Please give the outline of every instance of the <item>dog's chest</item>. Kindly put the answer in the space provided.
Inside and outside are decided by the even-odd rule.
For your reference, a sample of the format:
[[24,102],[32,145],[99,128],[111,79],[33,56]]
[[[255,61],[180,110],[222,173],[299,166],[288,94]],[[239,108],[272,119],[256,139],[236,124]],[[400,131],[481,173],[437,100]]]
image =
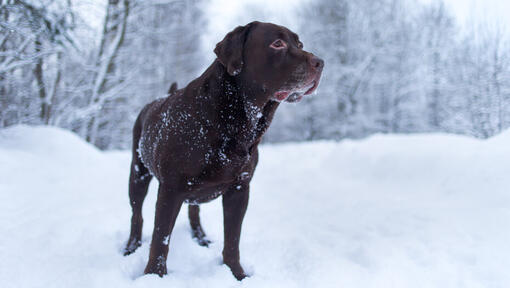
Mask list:
[[[217,185],[238,181],[251,175],[252,167],[252,151],[254,146],[255,132],[252,126],[245,123],[246,119],[230,118],[226,116],[220,119],[207,117],[207,113],[198,113],[192,109],[183,109],[184,105],[162,109],[158,115],[159,121],[146,126],[139,143],[140,157],[152,173],[157,176],[174,175],[170,177],[176,177],[198,185],[211,187]],[[225,115],[236,114],[231,112]]]
[[221,143],[223,144],[209,148],[204,154],[204,167],[202,171],[207,174],[208,173],[220,182],[230,180],[234,181],[241,177],[247,173],[250,173],[252,157],[251,152],[243,145],[229,143],[228,139]]
[[185,201],[191,204],[198,204],[211,201],[222,195],[229,189],[235,189],[239,190],[243,183],[251,179],[253,171],[253,157],[248,153],[240,153],[237,151],[225,149],[221,147],[217,147],[207,151],[204,156],[204,163],[201,170],[201,173],[187,179],[186,182],[188,190],[188,194]]

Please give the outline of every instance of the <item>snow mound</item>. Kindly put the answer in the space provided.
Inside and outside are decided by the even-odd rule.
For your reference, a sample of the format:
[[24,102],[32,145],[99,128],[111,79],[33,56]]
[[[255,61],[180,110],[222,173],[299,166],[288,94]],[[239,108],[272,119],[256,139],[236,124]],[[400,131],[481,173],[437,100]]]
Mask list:
[[240,282],[236,281],[226,266],[220,263],[223,240],[221,200],[202,206],[201,212],[204,229],[213,243],[210,248],[200,247],[191,240],[186,208],[182,209],[171,238],[168,265],[169,274],[163,278],[142,273],[147,260],[153,221],[157,183],[152,183],[144,208],[143,244],[135,254],[123,258],[121,251],[129,233],[130,210],[127,192],[130,152],[100,152],[71,133],[56,128],[17,126],[0,131],[0,283],[5,287],[310,287],[510,287],[510,226],[510,176],[510,133],[506,132],[493,139],[484,141],[458,136],[434,134],[412,135],[376,135],[367,139],[354,141],[269,145],[261,147],[260,162],[252,185],[249,208],[245,219],[241,241],[241,257],[243,265],[252,276]]
[[510,129],[509,129],[505,131],[487,140],[487,141],[496,145],[501,144],[502,146],[500,147],[510,147],[510,145],[504,145],[506,142],[506,144],[510,143]]
[[26,153],[41,154],[48,156],[55,155],[74,157],[80,155],[84,155],[88,157],[92,155],[96,156],[100,151],[94,146],[84,141],[78,136],[70,131],[55,127],[49,126],[36,126],[18,125],[0,129],[0,149],[4,149],[14,151],[22,151]]

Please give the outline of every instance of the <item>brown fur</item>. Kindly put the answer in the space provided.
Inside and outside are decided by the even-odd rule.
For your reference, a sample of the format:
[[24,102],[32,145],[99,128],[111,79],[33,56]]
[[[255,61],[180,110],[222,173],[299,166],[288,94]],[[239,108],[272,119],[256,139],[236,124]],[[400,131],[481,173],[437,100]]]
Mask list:
[[[284,27],[268,23],[252,22],[245,26],[239,26],[218,43],[214,51],[218,57],[205,72],[182,89],[178,90],[175,82],[170,89],[168,97],[154,101],[143,108],[134,126],[131,172],[129,183],[129,193],[132,209],[131,232],[125,251],[125,255],[132,253],[141,245],[142,221],[142,207],[149,183],[154,175],[159,181],[159,187],[149,260],[144,273],[166,274],[166,262],[170,235],[183,202],[190,203],[189,215],[193,236],[202,245],[206,247],[209,243],[200,224],[198,204],[213,200],[222,194],[224,214],[224,239],[223,260],[237,279],[242,280],[246,275],[239,262],[239,243],[242,223],[248,203],[249,187],[258,159],[258,145],[282,99],[290,102],[299,101],[303,95],[311,93],[318,85],[323,65],[322,60],[303,50],[296,34]],[[285,50],[269,47],[277,39],[283,39],[288,46]]]

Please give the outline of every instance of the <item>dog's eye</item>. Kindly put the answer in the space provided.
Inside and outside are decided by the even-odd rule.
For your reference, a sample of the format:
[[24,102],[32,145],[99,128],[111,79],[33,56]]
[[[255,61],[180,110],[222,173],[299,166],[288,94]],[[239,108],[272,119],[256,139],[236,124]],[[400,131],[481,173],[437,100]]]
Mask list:
[[287,45],[283,40],[279,39],[275,41],[270,45],[271,48],[276,49],[283,49],[287,47]]
[[302,42],[298,42],[298,48],[301,49],[303,48],[303,43]]

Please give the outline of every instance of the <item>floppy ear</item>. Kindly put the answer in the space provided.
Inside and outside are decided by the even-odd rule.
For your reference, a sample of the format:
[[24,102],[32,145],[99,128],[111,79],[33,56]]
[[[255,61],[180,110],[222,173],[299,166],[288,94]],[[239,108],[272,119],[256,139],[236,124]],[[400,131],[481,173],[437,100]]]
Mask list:
[[227,69],[227,71],[230,75],[234,76],[240,73],[242,69],[243,65],[243,54],[244,46],[249,30],[253,23],[253,22],[243,26],[239,26],[232,31],[227,34],[224,39],[217,44],[213,52],[217,55],[219,62],[224,65]]

